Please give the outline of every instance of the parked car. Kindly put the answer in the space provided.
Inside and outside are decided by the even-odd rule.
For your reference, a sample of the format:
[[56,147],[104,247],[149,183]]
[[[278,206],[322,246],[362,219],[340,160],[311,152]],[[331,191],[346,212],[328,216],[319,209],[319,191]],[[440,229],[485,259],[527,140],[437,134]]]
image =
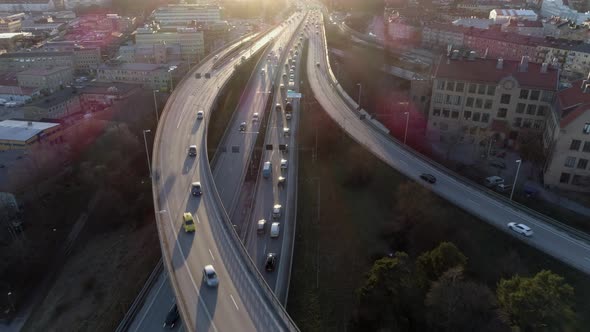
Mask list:
[[506,164],[504,162],[496,160],[489,162],[489,164],[490,166],[501,169],[506,169]]
[[509,228],[517,233],[529,237],[533,235],[533,232],[531,228],[521,223],[510,222],[508,225]]
[[163,325],[164,328],[170,328],[170,329],[174,328],[176,324],[180,317],[178,309],[176,302],[171,308],[166,316],[165,321]]
[[498,176],[490,176],[485,179],[484,183],[486,187],[492,188],[500,184],[502,184],[504,183],[504,179]]
[[195,76],[198,80],[199,79],[202,77],[201,73],[196,73]]
[[432,184],[436,183],[436,176],[435,178],[432,174],[424,173],[420,175],[420,177],[421,179]]
[[205,76],[205,78],[209,79],[211,76],[211,74],[210,73],[206,73]]
[[218,286],[219,282],[218,277],[214,268],[212,265],[206,265],[203,270],[203,280],[206,284],[208,286],[213,288]]

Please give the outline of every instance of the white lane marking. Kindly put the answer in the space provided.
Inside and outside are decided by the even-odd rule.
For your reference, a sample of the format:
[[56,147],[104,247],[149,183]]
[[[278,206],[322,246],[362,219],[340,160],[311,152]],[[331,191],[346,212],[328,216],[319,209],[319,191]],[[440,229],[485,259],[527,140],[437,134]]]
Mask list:
[[239,310],[239,308],[232,294],[230,294],[230,297],[232,301],[236,308],[236,310],[240,311]]
[[144,312],[140,320],[139,319],[139,323],[134,331],[136,331],[137,332],[141,326],[144,320],[151,308],[154,303],[158,297],[158,295],[160,292],[162,287],[166,284],[167,278],[165,275],[160,285],[157,290],[155,295],[150,302],[147,308]]
[[[204,299],[201,296],[196,283],[191,272],[185,260],[185,264],[188,272],[189,277],[194,288],[201,303],[205,303]],[[202,307],[206,314],[212,327],[213,327],[214,331],[218,331],[210,313],[206,306],[203,305]],[[180,243],[177,236],[175,236],[175,241],[183,260],[184,260],[188,257],[184,252]],[[167,213],[170,226],[173,232],[175,228],[170,213]],[[170,211],[169,203],[166,199],[166,206],[168,211]],[[176,235],[175,231],[173,235]]]
[[215,260],[215,259],[211,250],[212,249],[208,249],[211,257],[213,260],[214,262]]
[[187,108],[188,107],[183,107],[183,109],[179,118],[178,124],[177,125],[177,129],[178,129],[182,121],[182,119]]

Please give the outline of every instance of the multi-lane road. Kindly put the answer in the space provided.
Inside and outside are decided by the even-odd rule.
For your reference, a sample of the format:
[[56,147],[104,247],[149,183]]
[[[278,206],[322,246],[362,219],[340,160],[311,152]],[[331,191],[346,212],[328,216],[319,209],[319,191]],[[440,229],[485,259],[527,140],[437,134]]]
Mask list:
[[[293,324],[284,311],[269,294],[241,252],[240,244],[236,242],[227,226],[229,222],[216,191],[206,153],[206,129],[211,107],[218,92],[229,79],[234,71],[234,66],[240,62],[245,50],[217,70],[213,70],[214,58],[195,69],[203,74],[210,73],[211,78],[196,78],[193,71],[176,90],[167,104],[155,138],[152,172],[153,176],[154,200],[158,228],[164,259],[186,329],[190,331],[272,331],[292,329]],[[219,281],[218,288],[208,288],[202,278],[203,267],[210,264],[215,267]],[[285,29],[285,25],[281,25],[270,32],[252,46],[254,52],[267,44]],[[182,218],[183,212],[192,212],[197,229],[193,234],[183,231]],[[190,186],[193,181],[200,181],[204,192],[202,197],[191,197]],[[187,154],[188,147],[193,144],[197,146],[197,157],[192,157]],[[205,112],[204,119],[197,121],[195,113],[200,110]]]
[[[329,66],[325,36],[325,31],[322,24],[317,34],[311,33],[307,71],[311,86],[316,98],[323,108],[348,134],[387,164],[426,186],[440,196],[496,227],[564,262],[586,273],[590,273],[590,244],[574,235],[545,222],[541,219],[484,191],[477,186],[461,179],[447,170],[415,154],[370,123],[368,119],[361,120],[356,105],[349,96],[346,96],[336,80]],[[524,223],[534,230],[534,236],[527,238],[510,231],[507,227],[508,222]],[[437,179],[436,184],[432,185],[425,183],[418,177],[423,173],[433,174]],[[315,66],[319,61],[319,67]]]

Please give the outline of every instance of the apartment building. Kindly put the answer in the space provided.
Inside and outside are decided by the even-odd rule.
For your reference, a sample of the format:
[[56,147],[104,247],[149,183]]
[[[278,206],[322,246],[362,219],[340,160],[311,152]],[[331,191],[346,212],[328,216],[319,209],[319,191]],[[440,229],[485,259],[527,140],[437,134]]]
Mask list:
[[23,111],[25,119],[36,121],[43,119],[62,119],[81,111],[81,106],[79,94],[73,88],[66,88],[55,93],[49,96],[44,97],[24,106]]
[[563,76],[572,79],[578,79],[586,76],[590,70],[590,45],[581,41],[563,39],[547,38],[537,46],[537,62],[556,62],[563,71]]
[[502,58],[505,60],[512,60],[519,61],[523,56],[527,56],[531,59],[535,59],[537,51],[537,45],[543,41],[543,38],[519,35],[514,33],[504,32],[497,29],[492,29],[486,30],[482,29],[470,28],[465,32],[464,41],[465,48],[475,51],[480,56],[485,56],[489,58]]
[[190,23],[194,21],[201,22],[215,22],[221,20],[221,8],[217,5],[185,4],[169,4],[168,6],[156,8],[152,14],[155,20],[163,26],[172,27],[185,27]]
[[112,0],[63,0],[64,9],[71,10],[81,7],[95,6],[106,7],[110,6],[112,4]]
[[177,75],[178,68],[165,65],[141,63],[125,63],[123,64],[111,66],[107,65],[102,65],[97,71],[97,82],[118,82],[139,84],[148,89],[159,89],[167,92],[171,87],[172,78]]
[[22,25],[21,20],[15,19],[11,19],[4,17],[0,19],[0,33],[10,33],[17,32],[21,31]]
[[52,11],[56,9],[55,2],[54,0],[25,0],[27,1],[19,0],[4,0],[0,2],[0,12],[35,12]]
[[31,149],[41,144],[46,144],[51,145],[58,144],[63,142],[62,131],[62,127],[59,123],[47,122],[40,122],[16,120],[5,120],[0,122],[0,151],[15,150],[22,150]]
[[446,50],[449,44],[455,48],[460,48],[464,46],[464,36],[465,28],[448,24],[431,23],[423,27],[422,34],[422,46],[425,48],[431,49]]
[[34,68],[44,68],[52,66],[61,67],[70,67],[76,70],[93,71],[101,64],[100,48],[74,48],[74,51],[54,52],[21,52],[0,54],[0,72],[19,71]]
[[17,79],[19,86],[26,87],[32,87],[51,92],[56,91],[73,82],[73,67],[48,67],[46,68],[33,68],[17,73]]
[[193,28],[160,29],[156,26],[147,26],[149,27],[138,28],[136,31],[136,46],[141,47],[165,44],[168,45],[172,45],[176,44],[180,46],[181,54],[183,60],[195,63],[204,56],[205,46],[203,32]]
[[575,191],[590,192],[590,80],[579,80],[574,82],[568,87],[557,93],[552,112],[548,113],[546,130],[544,132],[544,145],[549,154],[544,172],[544,184],[553,187]]
[[534,131],[541,132],[544,128],[545,119],[556,91],[560,72],[547,64],[528,63],[526,56],[520,62],[500,59],[478,59],[472,52],[468,58],[461,58],[455,50],[451,57],[440,59],[433,72],[433,86],[430,106],[428,114],[427,134],[430,139],[445,141],[451,139],[469,143],[479,143],[491,136],[509,146],[514,146],[520,133],[524,131]]

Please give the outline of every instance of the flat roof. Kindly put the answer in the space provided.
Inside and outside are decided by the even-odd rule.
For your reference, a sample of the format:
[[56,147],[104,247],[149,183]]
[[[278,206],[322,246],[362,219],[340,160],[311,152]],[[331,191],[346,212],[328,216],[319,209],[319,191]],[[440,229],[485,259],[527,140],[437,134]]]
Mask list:
[[31,68],[18,73],[18,75],[47,75],[51,74],[65,70],[71,69],[70,67],[64,66],[55,66],[57,67],[45,68]]
[[32,138],[45,130],[56,127],[60,125],[59,123],[41,122],[32,121],[12,120],[5,120],[0,122],[0,140],[26,141]]

